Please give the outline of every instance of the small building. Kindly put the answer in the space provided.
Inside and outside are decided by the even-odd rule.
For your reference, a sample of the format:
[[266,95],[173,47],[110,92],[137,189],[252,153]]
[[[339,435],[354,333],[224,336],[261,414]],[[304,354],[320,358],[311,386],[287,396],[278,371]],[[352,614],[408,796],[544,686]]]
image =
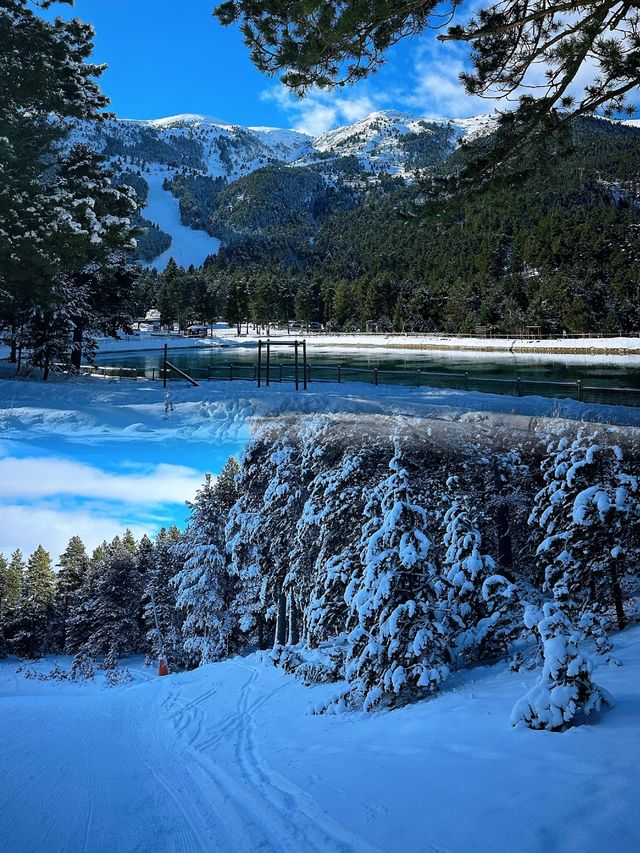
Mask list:
[[187,337],[194,338],[203,338],[207,337],[208,333],[208,326],[201,324],[191,324],[187,329],[186,333]]

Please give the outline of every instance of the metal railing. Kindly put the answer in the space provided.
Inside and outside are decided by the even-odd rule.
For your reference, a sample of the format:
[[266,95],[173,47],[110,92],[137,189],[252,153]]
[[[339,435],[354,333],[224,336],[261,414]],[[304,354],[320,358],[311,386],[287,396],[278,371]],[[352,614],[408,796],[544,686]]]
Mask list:
[[[640,389],[600,383],[587,378],[572,380],[535,379],[524,376],[487,376],[466,372],[431,371],[417,368],[404,370],[379,368],[353,367],[335,364],[307,363],[307,383],[316,382],[328,383],[358,382],[376,385],[390,385],[441,388],[499,394],[517,397],[537,395],[549,398],[567,398],[585,402],[632,406],[640,406]],[[205,367],[189,366],[189,376],[198,381],[243,381],[258,382],[258,366],[254,364],[227,362],[209,365]],[[118,366],[95,365],[83,367],[83,371],[97,375],[118,379],[140,378],[155,381],[175,381],[183,378],[161,368],[142,368]],[[284,363],[270,364],[270,384],[295,383],[295,365]],[[266,379],[266,364],[261,369],[262,380]]]

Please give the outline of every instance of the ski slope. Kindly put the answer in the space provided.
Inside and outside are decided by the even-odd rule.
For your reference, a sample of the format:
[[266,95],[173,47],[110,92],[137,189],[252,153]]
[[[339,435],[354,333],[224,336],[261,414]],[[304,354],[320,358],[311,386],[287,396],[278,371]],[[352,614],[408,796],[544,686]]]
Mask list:
[[200,266],[209,255],[217,253],[221,241],[203,231],[195,230],[182,224],[180,218],[179,202],[171,193],[163,189],[163,180],[171,175],[165,170],[156,170],[144,175],[148,188],[147,205],[142,211],[142,216],[154,223],[171,236],[172,242],[167,250],[147,266],[155,267],[161,271],[165,269],[170,258],[173,257],[180,266],[187,267],[191,265]]
[[[336,690],[335,684],[306,688],[256,654],[161,679],[135,659],[129,665],[134,680],[129,685],[107,688],[99,676],[87,683],[28,680],[15,672],[15,661],[0,662],[0,848],[15,853],[31,851],[142,851],[192,853],[203,851],[427,851],[461,853],[490,851],[588,853],[610,849],[614,833],[616,853],[632,853],[640,848],[637,772],[640,756],[640,628],[632,628],[617,637],[616,648],[622,667],[597,666],[596,679],[616,696],[616,707],[584,725],[556,734],[509,728],[509,710],[536,677],[536,672],[510,673],[504,664],[475,669],[453,677],[440,697],[392,712],[313,716],[306,710]],[[33,665],[42,672],[51,670],[52,658]]]

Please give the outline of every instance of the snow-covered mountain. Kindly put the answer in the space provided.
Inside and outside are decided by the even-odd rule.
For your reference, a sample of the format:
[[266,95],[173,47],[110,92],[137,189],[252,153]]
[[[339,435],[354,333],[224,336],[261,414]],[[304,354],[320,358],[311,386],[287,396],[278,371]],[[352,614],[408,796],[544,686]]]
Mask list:
[[187,114],[152,120],[109,120],[99,124],[77,123],[72,138],[89,142],[111,158],[120,157],[162,164],[170,168],[190,167],[214,177],[223,177],[230,180],[273,162],[295,166],[321,163],[331,158],[344,157],[356,158],[364,172],[378,171],[407,174],[410,161],[406,143],[419,137],[435,138],[440,128],[451,127],[451,148],[456,138],[491,130],[491,116],[481,116],[471,119],[426,119],[390,110],[374,112],[359,121],[334,129],[315,138],[299,131],[267,127],[243,127],[200,115]]
[[366,181],[384,174],[410,181],[418,171],[441,163],[451,152],[460,137],[490,132],[492,121],[490,116],[458,120],[433,120],[389,110],[375,112],[360,120],[315,137],[295,130],[266,127],[243,127],[202,115],[186,114],[150,120],[107,120],[101,123],[77,122],[72,129],[70,141],[84,141],[105,155],[118,173],[133,172],[146,181],[148,188],[147,209],[142,214],[171,237],[173,243],[153,262],[162,268],[171,254],[185,264],[202,262],[219,244],[213,235],[200,232],[189,234],[188,224],[182,220],[174,196],[163,186],[164,180],[188,170],[189,175],[231,183],[267,166],[310,169],[320,174],[330,185],[339,180]]

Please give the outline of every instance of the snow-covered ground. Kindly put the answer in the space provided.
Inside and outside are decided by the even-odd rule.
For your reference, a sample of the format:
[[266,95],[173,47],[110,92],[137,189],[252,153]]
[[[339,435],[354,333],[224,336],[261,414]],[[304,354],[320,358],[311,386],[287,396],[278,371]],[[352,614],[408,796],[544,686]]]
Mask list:
[[203,440],[245,429],[250,417],[265,417],[290,413],[344,413],[474,421],[480,423],[512,423],[515,428],[528,430],[548,419],[640,426],[640,408],[582,403],[577,401],[528,396],[520,398],[440,388],[423,388],[344,383],[311,383],[307,391],[295,391],[291,383],[276,384],[258,389],[253,382],[204,382],[197,388],[178,381],[170,382],[168,393],[173,408],[169,414],[165,409],[165,397],[161,382],[105,379],[101,377],[60,377],[48,382],[0,379],[0,435],[18,439],[24,430],[63,433],[78,441],[108,435],[148,442],[174,436],[183,440]]
[[[15,661],[0,662],[0,847],[12,853],[71,851],[293,851],[401,851],[555,853],[635,853],[640,847],[637,773],[640,760],[640,628],[631,628],[614,641],[622,667],[596,666],[595,679],[616,697],[615,708],[561,734],[510,728],[510,709],[536,679],[536,672],[510,673],[504,663],[456,674],[438,697],[392,712],[313,716],[307,709],[331,696],[336,685],[305,687],[255,654],[160,679],[137,659],[129,662],[133,682],[108,689],[100,676],[93,682],[40,681],[15,672]],[[31,666],[47,674],[55,662],[50,657]]]
[[147,332],[128,334],[122,333],[119,338],[102,338],[98,339],[99,353],[161,350],[166,343],[171,350],[180,349],[206,349],[212,347],[233,346],[233,342],[226,338],[217,336],[205,338],[189,338],[177,333],[173,334],[158,334]]
[[[640,355],[640,337],[579,338],[523,339],[458,337],[433,334],[416,335],[332,334],[295,331],[289,335],[273,330],[271,337],[274,341],[282,338],[306,340],[309,347],[368,347],[412,349],[441,349],[477,352],[480,357],[487,352],[550,354],[594,354],[603,356],[613,354]],[[232,337],[236,335],[235,328],[217,332],[222,337]],[[258,341],[258,336],[251,335],[240,338],[245,341]]]
[[217,252],[221,241],[203,231],[195,230],[182,224],[180,220],[179,202],[171,193],[163,189],[164,178],[172,176],[169,171],[157,168],[151,172],[143,174],[148,186],[147,206],[141,211],[144,217],[157,225],[172,237],[172,245],[149,265],[163,271],[172,256],[180,266],[187,267],[191,265],[200,266],[209,255]]

